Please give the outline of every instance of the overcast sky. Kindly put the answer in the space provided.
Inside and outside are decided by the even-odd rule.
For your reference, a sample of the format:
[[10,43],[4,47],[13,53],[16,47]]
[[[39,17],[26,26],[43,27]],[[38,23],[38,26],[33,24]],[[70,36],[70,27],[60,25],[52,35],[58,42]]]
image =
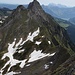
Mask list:
[[[75,0],[36,0],[38,1],[42,4],[46,5],[50,3],[60,4],[68,6],[75,6]],[[17,4],[27,4],[32,1],[34,0],[0,0],[0,3],[4,3]]]

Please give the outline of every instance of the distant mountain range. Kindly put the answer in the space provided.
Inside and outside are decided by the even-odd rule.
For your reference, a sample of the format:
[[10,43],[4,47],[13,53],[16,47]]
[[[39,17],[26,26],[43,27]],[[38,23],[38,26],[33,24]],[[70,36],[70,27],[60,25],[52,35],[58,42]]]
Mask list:
[[[16,7],[20,4],[6,4],[0,3],[0,8],[8,8],[12,10],[16,8],[18,8]],[[24,6],[27,7],[26,3]]]
[[[43,9],[48,13],[55,17],[63,19],[68,20],[71,18],[75,17],[74,14],[75,16],[75,7],[68,7],[64,5],[58,4],[59,5],[55,4],[52,3],[48,5],[47,6],[43,5],[42,6]],[[0,4],[1,9],[2,8],[5,7],[10,9],[14,9],[19,5],[17,4]],[[29,5],[27,4],[28,5],[23,5],[26,7]]]
[[75,25],[75,17],[71,18],[68,20],[73,24]]
[[62,19],[69,20],[71,18],[75,17],[75,7],[69,7],[61,5],[54,5],[50,4],[47,6],[44,5],[42,6],[45,11],[55,17],[61,18]]
[[6,4],[0,3],[0,8],[6,8],[13,9],[17,8],[18,4]]
[[68,6],[59,4],[50,3],[48,6],[51,7],[55,7],[64,8],[68,8]]

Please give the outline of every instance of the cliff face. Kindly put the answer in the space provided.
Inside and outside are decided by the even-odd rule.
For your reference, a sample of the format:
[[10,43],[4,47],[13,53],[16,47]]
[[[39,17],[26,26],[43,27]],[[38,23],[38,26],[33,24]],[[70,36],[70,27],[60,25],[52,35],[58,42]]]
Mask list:
[[23,75],[46,75],[51,74],[63,63],[74,54],[74,48],[75,48],[73,44],[70,40],[68,36],[66,31],[57,24],[53,17],[45,13],[41,6],[40,7],[40,3],[35,0],[34,1],[30,3],[27,9],[23,6],[21,5],[16,8],[13,12],[5,21],[0,29],[0,40],[1,38],[0,45],[0,74],[3,75],[3,74],[8,75],[12,75],[16,74]]

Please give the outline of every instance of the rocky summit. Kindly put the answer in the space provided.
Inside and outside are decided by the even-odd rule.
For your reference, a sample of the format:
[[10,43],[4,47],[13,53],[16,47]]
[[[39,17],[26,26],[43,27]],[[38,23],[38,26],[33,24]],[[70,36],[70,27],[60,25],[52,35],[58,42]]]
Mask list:
[[25,7],[21,5],[16,8],[12,13],[4,22],[0,27],[0,75],[74,75],[74,69],[72,71],[72,68],[74,68],[75,57],[74,58],[75,51],[75,47],[73,43],[71,41],[67,34],[66,30],[59,26],[59,25],[54,19],[52,16],[46,13],[45,12],[42,8],[37,0],[35,0],[29,4],[27,9]]

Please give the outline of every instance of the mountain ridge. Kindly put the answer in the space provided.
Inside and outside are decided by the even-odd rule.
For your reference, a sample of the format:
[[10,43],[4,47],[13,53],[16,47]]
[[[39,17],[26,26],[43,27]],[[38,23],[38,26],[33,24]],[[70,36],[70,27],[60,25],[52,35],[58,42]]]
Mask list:
[[[23,5],[18,6],[8,18],[4,22],[2,27],[0,27],[0,40],[1,38],[0,45],[0,64],[3,64],[1,65],[0,66],[0,74],[14,75],[15,74],[22,75],[26,74],[27,75],[40,75],[40,74],[44,75],[48,73],[49,74],[51,74],[55,70],[63,63],[74,54],[74,50],[75,46],[74,45],[70,40],[66,31],[67,30],[63,30],[65,29],[59,26],[59,25],[54,19],[51,15],[45,13],[41,6],[38,2],[39,1],[34,0],[34,1],[30,3],[27,9],[22,6]],[[33,60],[37,58],[37,60],[35,61]],[[48,70],[49,72],[46,71]],[[39,59],[41,60],[38,60]],[[32,61],[34,62],[31,62]]]

